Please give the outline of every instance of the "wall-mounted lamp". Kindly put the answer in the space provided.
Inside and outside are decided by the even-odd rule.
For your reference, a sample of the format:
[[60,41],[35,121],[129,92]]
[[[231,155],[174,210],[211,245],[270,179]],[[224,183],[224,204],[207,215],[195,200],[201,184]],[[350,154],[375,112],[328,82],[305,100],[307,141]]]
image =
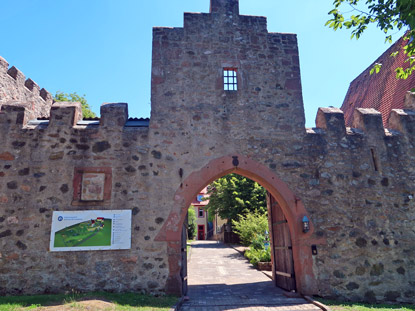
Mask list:
[[304,216],[302,220],[303,232],[306,233],[310,230],[310,224],[309,220],[307,216]]

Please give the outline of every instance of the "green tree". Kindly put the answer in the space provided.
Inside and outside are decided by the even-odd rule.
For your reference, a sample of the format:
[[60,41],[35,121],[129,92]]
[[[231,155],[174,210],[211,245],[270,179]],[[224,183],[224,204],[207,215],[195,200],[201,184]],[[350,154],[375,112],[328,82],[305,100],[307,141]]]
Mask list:
[[245,177],[235,174],[229,174],[213,182],[208,188],[208,198],[209,202],[207,206],[209,212],[213,215],[217,213],[222,219],[234,220],[238,220],[240,216],[256,211],[263,214],[266,212],[266,192],[264,188],[257,183]]
[[188,239],[192,240],[193,239],[195,238],[196,234],[196,224],[197,220],[196,217],[196,213],[193,205],[190,205],[189,209],[188,210]]
[[91,111],[90,107],[86,100],[85,95],[83,96],[78,95],[76,92],[68,94],[60,91],[57,91],[53,99],[57,102],[80,102],[82,107],[82,110],[83,118],[92,118],[96,117],[95,113]]
[[[392,39],[393,33],[402,29],[408,30],[405,36],[406,44],[402,50],[407,56],[406,60],[407,66],[396,68],[396,77],[402,79],[406,79],[415,69],[415,0],[334,0],[334,9],[329,12],[333,17],[327,21],[326,25],[335,30],[343,28],[351,29],[351,37],[359,39],[370,24],[374,24],[384,32],[386,37],[385,40],[391,43]],[[375,64],[370,73],[378,72],[381,68],[382,64]],[[391,54],[392,58],[397,55],[400,51],[396,51]],[[345,11],[340,10],[346,7]]]

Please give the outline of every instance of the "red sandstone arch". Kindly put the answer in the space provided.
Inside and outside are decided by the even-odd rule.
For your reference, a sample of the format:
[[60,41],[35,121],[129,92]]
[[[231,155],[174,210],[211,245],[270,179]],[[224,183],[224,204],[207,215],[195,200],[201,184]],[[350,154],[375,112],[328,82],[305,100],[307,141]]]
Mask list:
[[[311,248],[311,244],[321,244],[321,241],[315,240],[312,236],[314,229],[311,218],[308,214],[302,202],[286,184],[281,180],[267,167],[247,157],[239,155],[228,155],[211,161],[200,170],[192,173],[185,179],[175,193],[171,211],[164,225],[157,236],[155,241],[168,241],[169,264],[170,272],[166,287],[168,293],[180,294],[181,286],[180,272],[181,250],[181,232],[188,208],[197,193],[212,181],[230,173],[236,173],[249,178],[259,183],[271,193],[281,207],[288,221],[291,235],[297,288],[300,293],[307,294],[316,294],[316,282],[312,267],[313,263]],[[306,214],[310,220],[310,230],[306,235],[302,231],[302,219]],[[236,167],[233,162],[235,156],[237,156],[239,162]]]

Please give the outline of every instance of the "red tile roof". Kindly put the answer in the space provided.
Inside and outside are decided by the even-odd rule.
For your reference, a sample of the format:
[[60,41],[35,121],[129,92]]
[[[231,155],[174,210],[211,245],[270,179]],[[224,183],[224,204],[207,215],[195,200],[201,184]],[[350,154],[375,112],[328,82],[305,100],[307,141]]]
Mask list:
[[[353,121],[353,113],[355,108],[373,108],[381,112],[384,126],[387,127],[389,116],[392,109],[402,109],[403,107],[406,92],[415,87],[415,74],[410,75],[407,80],[397,80],[395,70],[399,66],[408,66],[405,62],[406,56],[403,52],[402,48],[405,44],[403,37],[394,44],[373,63],[354,80],[351,82],[341,109],[345,116],[346,126],[351,126]],[[381,63],[382,67],[379,73],[370,75],[370,71],[375,63]],[[395,57],[389,56],[394,52],[399,50],[401,52]]]

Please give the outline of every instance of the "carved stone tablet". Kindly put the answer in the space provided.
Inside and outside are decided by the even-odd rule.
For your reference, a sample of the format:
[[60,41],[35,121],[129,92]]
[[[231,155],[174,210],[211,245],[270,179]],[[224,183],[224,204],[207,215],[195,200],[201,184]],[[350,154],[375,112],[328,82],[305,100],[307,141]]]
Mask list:
[[105,173],[84,173],[82,176],[82,184],[81,201],[104,201],[104,191]]

